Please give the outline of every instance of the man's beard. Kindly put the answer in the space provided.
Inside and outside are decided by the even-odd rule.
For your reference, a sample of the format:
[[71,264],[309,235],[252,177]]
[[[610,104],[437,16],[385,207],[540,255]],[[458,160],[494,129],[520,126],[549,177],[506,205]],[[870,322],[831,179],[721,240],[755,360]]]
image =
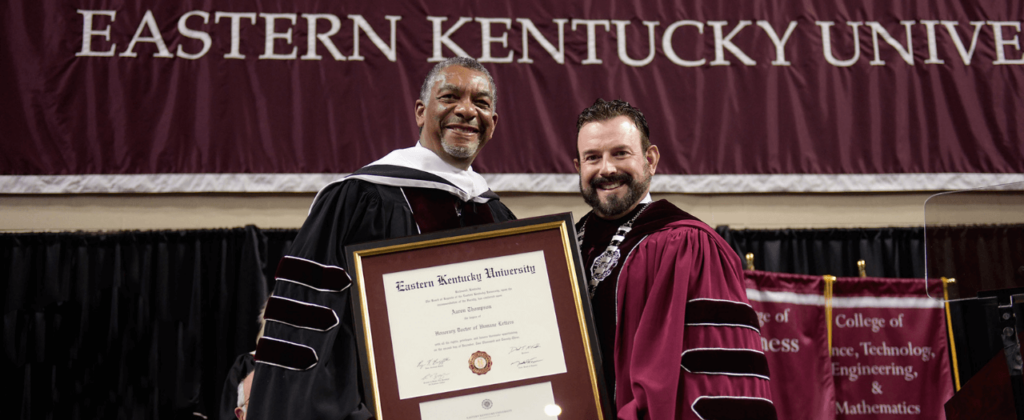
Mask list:
[[[585,187],[581,176],[580,185],[580,190],[586,203],[592,207],[598,214],[610,217],[625,213],[633,206],[641,201],[645,196],[651,181],[650,164],[644,167],[644,178],[639,181],[627,173],[614,174],[606,178],[598,176],[592,179],[589,184],[589,188]],[[621,197],[613,195],[608,196],[606,202],[601,202],[597,192],[600,184],[610,182],[623,182],[627,187],[626,193]]]
[[461,159],[466,159],[474,156],[478,150],[480,142],[477,141],[464,146],[454,145],[447,142],[442,136],[441,142],[443,150],[448,154],[453,157]]
[[[466,145],[457,145],[449,143],[445,138],[443,131],[440,140],[441,144],[444,151],[451,156],[458,159],[467,159],[473,157],[477,152],[481,143],[478,137],[477,140]],[[474,125],[460,117],[455,116],[443,122],[443,127],[452,124]],[[478,130],[478,136],[481,135]]]

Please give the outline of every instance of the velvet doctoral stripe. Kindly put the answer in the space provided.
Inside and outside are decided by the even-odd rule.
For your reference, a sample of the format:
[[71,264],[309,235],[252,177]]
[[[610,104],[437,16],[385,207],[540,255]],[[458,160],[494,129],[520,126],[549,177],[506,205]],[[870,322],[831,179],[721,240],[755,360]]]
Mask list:
[[327,291],[342,291],[351,285],[351,278],[343,268],[335,266],[325,266],[318,263],[296,257],[286,256],[279,262],[276,277],[283,280],[298,283],[313,289]]
[[234,358],[255,348],[258,311],[266,298],[274,267],[296,231],[264,231],[251,227],[223,230],[132,232],[102,234],[63,233],[0,234],[0,304],[3,310],[3,343],[0,358],[0,400],[7,419],[152,419],[195,418],[193,412],[216,419],[221,390]]
[[681,358],[681,366],[688,372],[698,374],[715,375],[748,376],[769,379],[769,370],[767,360],[763,352],[745,349],[719,348],[696,348],[684,351]]
[[686,324],[692,326],[724,326],[745,327],[756,331],[760,331],[757,315],[751,306],[746,303],[711,299],[695,299],[688,302],[686,308]]

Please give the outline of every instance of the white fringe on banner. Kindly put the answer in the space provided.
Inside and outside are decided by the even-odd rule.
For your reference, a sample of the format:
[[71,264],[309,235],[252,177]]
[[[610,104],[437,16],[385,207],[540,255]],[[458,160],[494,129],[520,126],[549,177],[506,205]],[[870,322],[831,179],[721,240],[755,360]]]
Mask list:
[[[969,189],[1024,181],[1024,174],[956,173],[920,173],[916,174],[848,174],[840,175],[818,174],[734,175],[656,175],[651,183],[652,193],[691,193],[706,194],[729,193],[822,193],[944,191]],[[347,174],[141,174],[137,175],[94,175],[32,176],[0,175],[0,193],[7,194],[128,193],[312,193]],[[482,174],[495,192],[578,193],[578,176],[574,174]]]
[[[944,301],[926,297],[880,297],[861,296],[857,297],[832,297],[833,308],[944,308]],[[773,291],[765,291],[747,288],[746,292],[749,300],[761,302],[775,302],[804,305],[823,306],[825,302],[824,296],[820,294],[803,294],[791,292]]]

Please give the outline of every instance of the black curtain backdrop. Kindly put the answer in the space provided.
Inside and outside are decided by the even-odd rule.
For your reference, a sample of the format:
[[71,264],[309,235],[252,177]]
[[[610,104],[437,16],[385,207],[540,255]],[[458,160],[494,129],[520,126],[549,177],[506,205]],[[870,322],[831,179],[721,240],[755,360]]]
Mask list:
[[262,231],[252,226],[237,229],[170,232],[133,232],[106,234],[68,233],[0,234],[0,288],[3,298],[2,406],[7,419],[197,419],[196,413],[214,419],[224,377],[237,355],[254,348],[259,308],[270,290],[276,262],[296,231]]
[[866,260],[867,277],[884,277],[924,278],[924,228],[840,229],[731,230],[726,226],[718,226],[716,230],[728,242],[744,261],[746,253],[753,253],[755,257],[754,265],[757,270],[785,273],[815,275],[833,275],[839,277],[855,277],[859,275],[857,260]]
[[940,277],[958,278],[957,285],[951,288],[951,298],[973,298],[977,290],[990,290],[1024,286],[1024,225],[980,225],[976,226],[949,226],[929,228],[927,236],[924,228],[763,230],[732,230],[722,225],[716,229],[742,258],[748,253],[755,254],[755,268],[762,271],[815,275],[831,274],[840,277],[855,277],[859,275],[856,261],[865,260],[867,277],[925,278],[925,251],[927,238],[929,277],[936,279]]
[[[273,286],[273,271],[297,230],[263,230],[250,226],[240,229],[109,233],[42,233],[0,234],[0,286],[3,314],[3,355],[0,364],[0,397],[5,419],[177,419],[216,418],[224,378],[238,354],[253,350],[259,309]],[[717,230],[741,256],[753,251],[757,270],[816,275],[857,276],[856,260],[866,259],[869,277],[924,277],[924,231],[917,228],[792,230],[733,230],[721,225]],[[1002,237],[986,241],[983,254],[988,261],[1021,254],[1024,227],[993,229]],[[946,255],[978,254],[978,248],[962,240],[943,240]],[[965,236],[954,232],[944,238]],[[942,269],[955,274],[955,266]]]

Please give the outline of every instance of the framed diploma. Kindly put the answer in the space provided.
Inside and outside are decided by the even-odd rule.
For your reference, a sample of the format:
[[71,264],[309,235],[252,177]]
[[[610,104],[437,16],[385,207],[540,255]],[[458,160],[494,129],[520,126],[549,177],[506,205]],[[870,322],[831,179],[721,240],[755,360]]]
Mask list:
[[560,214],[345,247],[354,276],[352,295],[355,326],[363,372],[364,397],[377,420],[564,419],[613,419],[601,374],[600,361],[571,214]]

